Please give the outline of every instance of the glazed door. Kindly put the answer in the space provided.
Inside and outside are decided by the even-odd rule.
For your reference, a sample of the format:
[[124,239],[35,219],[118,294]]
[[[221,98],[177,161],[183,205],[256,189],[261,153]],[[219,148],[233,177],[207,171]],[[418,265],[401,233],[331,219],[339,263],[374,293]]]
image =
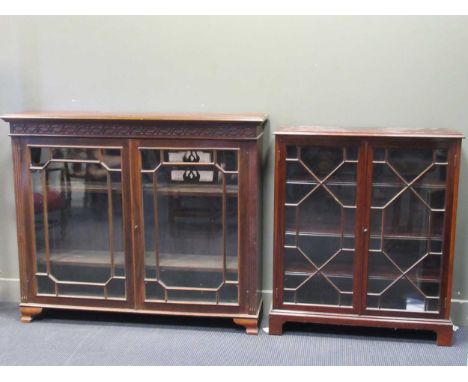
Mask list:
[[363,174],[361,167],[364,163],[365,148],[356,141],[351,142],[338,139],[333,142],[314,139],[313,143],[307,144],[304,137],[296,140],[289,138],[283,142],[279,136],[277,166],[278,172],[276,208],[278,231],[282,234],[276,239],[275,284],[281,286],[276,292],[277,300],[275,307],[294,310],[331,311],[356,311],[359,300],[356,296],[359,286],[359,279],[355,265],[359,251],[360,238],[358,210],[361,203],[358,197],[361,189],[360,180]]
[[28,253],[30,301],[46,304],[96,305],[126,307],[133,305],[132,265],[130,237],[127,217],[129,213],[128,203],[129,187],[128,149],[125,141],[117,140],[100,144],[96,140],[27,138],[23,147],[23,160],[27,182],[26,202],[29,236]]
[[136,210],[140,211],[138,223],[138,271],[139,306],[149,309],[176,310],[201,309],[205,311],[215,308],[222,312],[224,305],[226,310],[237,311],[240,304],[239,250],[241,239],[239,234],[240,198],[240,176],[242,172],[239,147],[207,142],[195,143],[191,141],[138,141],[133,149],[136,166],[134,183],[138,185],[139,204]]
[[443,276],[444,264],[447,260],[449,240],[446,236],[446,226],[450,219],[446,207],[450,204],[450,148],[447,144],[430,142],[420,143],[416,142],[407,143],[401,146],[378,144],[371,146],[369,152],[369,201],[370,215],[368,245],[365,279],[366,288],[365,305],[367,313],[379,315],[415,315],[439,316],[444,310]]

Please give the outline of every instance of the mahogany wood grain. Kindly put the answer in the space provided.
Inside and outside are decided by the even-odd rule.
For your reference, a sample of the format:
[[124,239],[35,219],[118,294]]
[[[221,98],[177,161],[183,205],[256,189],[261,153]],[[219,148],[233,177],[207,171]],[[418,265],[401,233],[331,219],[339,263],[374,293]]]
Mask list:
[[[267,114],[254,113],[240,114],[124,114],[85,113],[25,113],[4,115],[2,118],[10,123],[10,134],[12,138],[19,252],[22,320],[28,322],[44,308],[174,315],[203,316],[232,318],[250,334],[255,333],[262,305],[261,292],[261,250],[258,230],[260,217],[259,206],[261,199],[261,140]],[[201,194],[205,197],[219,198],[222,193],[228,197],[238,193],[238,225],[239,229],[237,270],[239,283],[239,302],[214,304],[188,301],[155,302],[145,299],[145,290],[143,213],[140,151],[141,147],[156,147],[161,149],[184,148],[236,149],[239,154],[238,190],[212,188]],[[107,289],[103,298],[39,294],[36,278],[37,268],[35,249],[35,217],[30,169],[30,147],[44,147],[121,149],[121,186],[122,208],[124,255],[123,260],[112,258],[113,264],[125,264],[126,295],[124,299],[106,299]],[[108,178],[107,183],[90,189],[101,193],[115,191]],[[115,207],[110,199],[106,205],[112,213]],[[112,222],[106,218],[110,233],[114,227]],[[46,218],[50,212],[46,205],[43,209]],[[197,196],[196,192],[189,192],[189,196]],[[175,193],[185,192],[173,189]]]
[[286,322],[290,322],[353,326],[389,328],[434,331],[437,336],[437,345],[442,346],[451,346],[453,335],[453,325],[450,320],[440,319],[401,318],[389,316],[381,317],[377,317],[365,315],[347,314],[339,314],[315,312],[294,312],[271,310],[269,318],[269,334],[274,335],[279,335],[283,334],[283,326]]
[[456,130],[441,128],[406,128],[390,127],[382,128],[374,127],[364,128],[342,127],[310,126],[295,126],[291,127],[283,127],[276,130],[274,135],[285,135],[289,136],[293,135],[302,136],[343,137],[347,138],[352,137],[374,137],[379,138],[386,137],[425,138],[456,138],[460,139],[465,138],[463,134]]
[[22,319],[20,319],[22,323],[29,323],[31,322],[41,314],[43,310],[43,308],[37,307],[33,307],[21,306],[20,308],[21,318]]
[[96,112],[92,113],[68,112],[29,112],[25,113],[16,113],[1,115],[0,118],[6,121],[21,120],[85,120],[98,121],[102,120],[135,122],[142,121],[164,121],[187,122],[219,122],[223,123],[236,122],[247,122],[257,124],[263,124],[268,118],[267,114],[263,113],[240,113],[236,114],[220,113],[133,113],[128,114],[118,113],[108,113]]
[[236,325],[244,326],[246,330],[246,333],[252,335],[257,335],[258,333],[258,319],[246,318],[234,318],[233,321]]
[[[460,162],[461,141],[464,136],[459,132],[447,129],[371,129],[329,128],[309,126],[283,128],[275,132],[275,197],[273,283],[273,309],[270,314],[269,329],[270,334],[281,334],[284,323],[289,321],[314,323],[402,328],[436,331],[438,344],[446,346],[451,345],[453,325],[450,320],[450,306],[455,236],[455,230]],[[441,274],[426,274],[420,279],[430,282],[438,281],[440,287],[439,297],[440,305],[439,311],[413,311],[401,309],[385,309],[369,308],[367,291],[369,275],[368,262],[368,252],[370,236],[370,213],[372,192],[374,187],[372,179],[374,148],[395,149],[446,149],[448,154],[447,176],[444,185],[430,186],[435,190],[445,190],[445,207],[444,234],[438,238],[444,242]],[[284,302],[284,254],[286,167],[286,145],[336,147],[359,146],[356,184],[348,184],[356,188],[355,240],[353,300],[352,306],[340,306]],[[329,275],[344,275],[349,278],[350,272],[333,268],[329,269]],[[430,234],[428,239],[421,235],[420,240],[429,240]],[[322,227],[324,231],[333,227]],[[385,278],[384,272],[380,275]]]

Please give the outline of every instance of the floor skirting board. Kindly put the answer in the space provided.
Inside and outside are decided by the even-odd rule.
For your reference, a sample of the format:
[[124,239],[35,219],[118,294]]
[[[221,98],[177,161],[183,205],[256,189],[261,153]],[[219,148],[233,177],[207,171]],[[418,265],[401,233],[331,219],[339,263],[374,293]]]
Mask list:
[[9,278],[0,278],[0,301],[9,302],[20,302],[20,288],[19,279]]

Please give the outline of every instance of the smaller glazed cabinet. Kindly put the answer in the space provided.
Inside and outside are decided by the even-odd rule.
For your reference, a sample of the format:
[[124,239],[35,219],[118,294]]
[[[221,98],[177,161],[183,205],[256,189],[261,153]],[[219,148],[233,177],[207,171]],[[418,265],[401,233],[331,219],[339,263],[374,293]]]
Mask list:
[[310,127],[291,127],[276,131],[274,293],[269,322],[270,334],[281,334],[285,321],[429,330],[437,333],[437,344],[448,346],[452,343],[453,326],[450,317],[450,305],[461,142],[463,135],[455,131],[440,129],[422,129],[416,130],[394,129],[365,130]]
[[256,334],[261,306],[261,252],[258,235],[260,195],[261,139],[266,118],[264,114],[137,115],[74,114],[22,114],[3,116],[4,120],[10,123],[15,181],[21,296],[21,321],[29,322],[44,309],[57,308],[64,309],[231,318],[249,333]]

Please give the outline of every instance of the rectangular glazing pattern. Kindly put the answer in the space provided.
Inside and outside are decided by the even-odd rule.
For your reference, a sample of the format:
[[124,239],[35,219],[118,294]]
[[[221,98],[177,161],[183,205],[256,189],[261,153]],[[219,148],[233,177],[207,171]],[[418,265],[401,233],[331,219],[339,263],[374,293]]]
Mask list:
[[122,199],[122,168],[121,163],[122,147],[35,146],[31,145],[28,149],[30,159],[29,166],[32,189],[32,202],[34,213],[34,226],[36,266],[35,274],[37,295],[41,296],[74,297],[116,300],[126,300],[126,282],[123,238]]
[[419,312],[438,312],[441,308],[440,301],[442,270],[444,221],[445,213],[446,186],[448,166],[448,153],[447,149],[417,148],[375,148],[372,163],[372,184],[370,234],[368,261],[367,304],[368,309],[387,310],[397,310]]
[[183,148],[140,148],[144,230],[144,267],[145,301],[154,302],[185,302],[203,304],[238,304],[238,182],[239,174],[238,151],[231,149]]
[[284,262],[284,280],[283,298],[284,304],[300,304],[342,306],[353,306],[353,289],[355,242],[356,197],[357,181],[358,147],[318,146],[298,146],[288,145],[286,149],[285,224],[283,256]]

